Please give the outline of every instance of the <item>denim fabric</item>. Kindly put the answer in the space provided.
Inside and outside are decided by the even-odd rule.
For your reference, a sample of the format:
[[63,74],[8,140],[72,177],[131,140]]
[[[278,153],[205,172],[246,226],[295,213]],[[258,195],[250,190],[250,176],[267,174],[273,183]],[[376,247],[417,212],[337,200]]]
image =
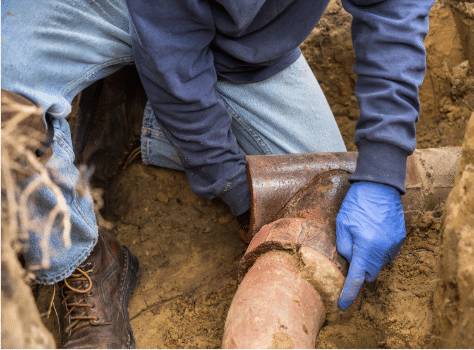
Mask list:
[[125,65],[133,63],[127,8],[124,0],[51,0],[45,1],[23,0],[2,0],[2,43],[1,48],[2,60],[1,64],[2,88],[15,92],[29,99],[36,104],[41,106],[51,115],[56,118],[66,117],[71,111],[71,101],[80,91],[95,81],[112,73]]
[[[54,118],[55,136],[53,143],[53,156],[47,165],[68,201],[72,223],[72,247],[67,250],[61,237],[61,225],[56,225],[50,240],[51,264],[49,268],[38,271],[36,278],[38,282],[49,284],[54,283],[68,276],[89,254],[97,240],[97,227],[90,195],[79,196],[74,187],[79,175],[73,163],[72,142],[68,124],[63,118],[69,114],[72,100],[77,93],[90,84],[133,62],[125,0],[81,0],[51,0],[38,2],[30,0],[2,0],[2,88],[9,90],[24,96],[40,106]],[[261,82],[237,85],[226,82],[217,82],[216,89],[233,119],[232,128],[240,146],[246,154],[260,154],[345,151],[344,143],[322,91],[302,55],[296,62],[279,73]],[[148,104],[145,111],[142,130],[142,156],[145,163],[179,170],[183,169],[176,152],[163,135]],[[31,212],[35,220],[42,220],[51,210],[55,200],[51,192],[44,189],[35,193]],[[36,264],[41,257],[39,245],[40,232],[31,229],[27,260]]]
[[[98,230],[93,208],[93,202],[88,190],[82,196],[76,187],[80,176],[78,169],[73,165],[74,155],[71,143],[70,127],[65,119],[53,119],[54,130],[54,140],[52,144],[53,154],[46,165],[54,183],[58,185],[65,198],[69,210],[71,225],[71,248],[66,248],[61,221],[62,215],[57,216],[50,234],[47,251],[50,257],[50,267],[37,270],[35,274],[38,282],[47,284],[56,282],[70,275],[79,264],[86,259],[97,242]],[[50,217],[58,203],[55,196],[51,190],[44,186],[40,186],[39,190],[35,191],[28,200],[29,236],[28,249],[25,254],[25,258],[29,266],[39,266],[45,252],[41,247],[41,240],[44,236],[45,223]],[[33,176],[20,185],[24,187],[39,176]]]
[[[297,61],[279,73],[261,82],[244,84],[235,84],[227,82],[217,82],[216,88],[227,109],[232,117],[232,130],[238,141],[240,148],[248,155],[297,153],[316,152],[342,152],[346,151],[343,140],[326,99],[317,81],[302,55]],[[150,103],[147,104],[144,115],[142,130],[142,158],[145,163],[179,170],[183,170],[178,154],[166,139],[155,118]]]
[[[64,118],[70,113],[72,100],[78,92],[94,82],[133,62],[128,16],[125,1],[119,0],[96,1],[92,0],[52,0],[44,1],[22,0],[2,0],[2,25],[1,66],[2,88],[22,95],[41,107],[54,118],[55,136],[52,145],[53,155],[46,165],[59,185],[67,201],[71,218],[71,248],[67,249],[62,238],[62,227],[56,222],[51,236],[49,250],[51,258],[49,268],[35,271],[36,279],[39,283],[50,284],[60,281],[72,273],[88,256],[97,242],[98,230],[90,194],[80,197],[74,187],[80,173],[73,164],[74,157],[69,126]],[[32,264],[38,264],[42,256],[40,242],[42,221],[51,213],[56,201],[52,192],[44,188],[35,193],[30,201],[30,215],[38,230],[31,229],[26,260]]]

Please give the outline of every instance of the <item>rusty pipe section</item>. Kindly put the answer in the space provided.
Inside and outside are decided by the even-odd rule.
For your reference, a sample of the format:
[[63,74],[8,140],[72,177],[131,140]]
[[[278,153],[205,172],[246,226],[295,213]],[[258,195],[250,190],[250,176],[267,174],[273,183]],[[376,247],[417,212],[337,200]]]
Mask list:
[[[249,178],[251,197],[251,208],[250,231],[239,233],[246,242],[250,242],[254,235],[265,225],[277,219],[279,214],[294,195],[302,188],[307,185],[316,177],[323,173],[333,170],[339,170],[354,173],[358,152],[333,152],[331,153],[294,154],[255,156],[247,156],[247,170]],[[443,202],[452,187],[455,174],[459,165],[461,147],[445,147],[447,148],[426,149],[416,150],[407,160],[406,193],[402,198],[402,203],[405,210],[407,223],[411,218],[411,212],[418,210],[433,210]]]
[[[350,186],[347,178],[355,169],[357,153],[335,153],[257,156],[248,156],[248,170],[251,186],[252,206],[250,231],[241,236],[245,239],[252,239],[246,252],[239,265],[239,278],[241,282],[230,308],[226,322],[223,343],[224,348],[270,348],[286,347],[311,348],[324,321],[339,322],[350,316],[353,311],[358,308],[357,301],[345,312],[337,308],[337,301],[347,274],[348,264],[336,249],[336,215]],[[453,184],[461,153],[460,148],[417,150],[407,161],[406,194],[402,200],[407,222],[412,214],[419,215],[420,211],[433,210],[445,200]]]
[[313,348],[318,331],[325,320],[325,310],[323,302],[319,294],[307,280],[299,274],[298,260],[294,255],[281,251],[279,252],[270,252],[261,256],[250,270],[240,285],[237,293],[234,298],[227,317],[232,323],[231,327],[226,327],[223,348]]
[[[226,320],[223,344],[223,348],[267,348],[283,346],[274,339],[284,340],[284,347],[312,348],[320,328],[325,320],[336,321],[349,315],[355,306],[344,312],[338,309],[337,300],[348,270],[348,265],[345,259],[336,252],[335,220],[337,212],[350,185],[348,181],[349,172],[342,170],[329,170],[317,176],[299,190],[276,215],[278,219],[266,225],[255,235],[239,265],[239,279],[241,283],[235,295]],[[321,301],[314,306],[310,302],[316,298]]]

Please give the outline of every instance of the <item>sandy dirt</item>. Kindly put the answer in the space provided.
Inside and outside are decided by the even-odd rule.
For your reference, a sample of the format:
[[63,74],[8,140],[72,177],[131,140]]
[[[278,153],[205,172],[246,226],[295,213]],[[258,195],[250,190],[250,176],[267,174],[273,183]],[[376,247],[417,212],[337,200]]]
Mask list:
[[[139,284],[130,301],[130,314],[138,348],[217,348],[221,346],[226,314],[237,287],[236,274],[238,263],[247,246],[237,237],[232,215],[223,202],[197,197],[192,193],[184,173],[143,165],[138,158],[118,173],[106,190],[104,218],[115,225],[114,231],[121,243],[129,247],[139,258],[141,265]],[[436,285],[442,207],[438,211],[421,213],[417,221],[408,230],[408,236],[401,251],[392,264],[383,269],[375,282],[364,284],[360,309],[346,324],[323,326],[315,344],[318,348],[426,348],[431,345],[434,321],[433,296]],[[417,130],[419,148],[461,145],[467,121],[472,109],[470,101],[474,102],[473,69],[468,65],[456,28],[451,10],[444,2],[438,1],[430,17],[431,31],[426,41],[428,67],[427,76],[420,92],[422,111]],[[352,138],[359,111],[357,101],[353,96],[356,76],[351,71],[354,59],[350,38],[350,17],[337,1],[333,0],[320,23],[301,47],[322,86],[341,130],[348,150],[356,150]],[[46,311],[52,291],[49,287],[34,287],[40,311]],[[44,322],[58,340],[58,324],[54,315]]]
[[[223,334],[223,326],[227,312],[237,287],[237,266],[247,246],[238,238],[231,213],[225,204],[217,199],[213,201],[195,196],[191,190],[184,173],[144,165],[138,160],[120,173],[111,185],[106,198],[107,206],[106,218],[115,224],[115,233],[120,242],[130,248],[140,260],[140,273],[138,286],[130,301],[129,310],[138,348],[213,348],[220,347]],[[43,300],[51,297],[51,288],[44,288],[38,293]],[[57,322],[52,318],[48,323],[58,333]]]

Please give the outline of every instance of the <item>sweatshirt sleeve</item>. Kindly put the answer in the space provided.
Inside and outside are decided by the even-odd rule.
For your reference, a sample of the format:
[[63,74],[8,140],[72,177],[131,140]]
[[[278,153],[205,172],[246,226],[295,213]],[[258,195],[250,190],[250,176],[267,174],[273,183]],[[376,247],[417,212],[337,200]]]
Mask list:
[[250,208],[250,194],[246,169],[245,156],[240,150],[231,129],[231,117],[218,97],[214,87],[217,79],[212,51],[208,48],[215,35],[214,20],[208,2],[191,0],[169,1],[143,0],[127,0],[130,17],[130,29],[132,37],[132,47],[138,72],[147,95],[164,133],[179,155],[194,193],[209,198],[220,197],[230,206],[234,215],[242,214]]
[[354,141],[359,151],[356,172],[351,176],[350,181],[368,181],[390,185],[405,193],[406,158],[414,151],[416,145],[415,124],[419,119],[420,106],[418,95],[418,89],[424,78],[426,63],[424,40],[428,30],[428,15],[435,0],[343,0],[343,6],[353,16],[352,29],[352,38],[356,56],[356,61],[353,69],[358,75],[355,92],[360,108],[360,116],[357,123]]

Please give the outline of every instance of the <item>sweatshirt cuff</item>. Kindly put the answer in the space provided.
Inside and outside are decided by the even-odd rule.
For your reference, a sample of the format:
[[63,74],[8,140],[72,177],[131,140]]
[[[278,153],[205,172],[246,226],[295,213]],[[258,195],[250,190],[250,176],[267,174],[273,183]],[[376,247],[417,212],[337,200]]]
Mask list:
[[230,208],[234,217],[242,214],[249,210],[250,210],[250,189],[247,175],[245,172],[245,181],[242,181],[238,184],[227,191],[224,192],[220,197]]
[[350,176],[349,180],[351,183],[359,181],[365,181],[379,183],[391,186],[399,190],[401,194],[405,194],[406,160],[410,153],[396,146],[387,143],[367,141],[362,141],[357,144],[359,154],[357,160],[357,164],[356,171]]

